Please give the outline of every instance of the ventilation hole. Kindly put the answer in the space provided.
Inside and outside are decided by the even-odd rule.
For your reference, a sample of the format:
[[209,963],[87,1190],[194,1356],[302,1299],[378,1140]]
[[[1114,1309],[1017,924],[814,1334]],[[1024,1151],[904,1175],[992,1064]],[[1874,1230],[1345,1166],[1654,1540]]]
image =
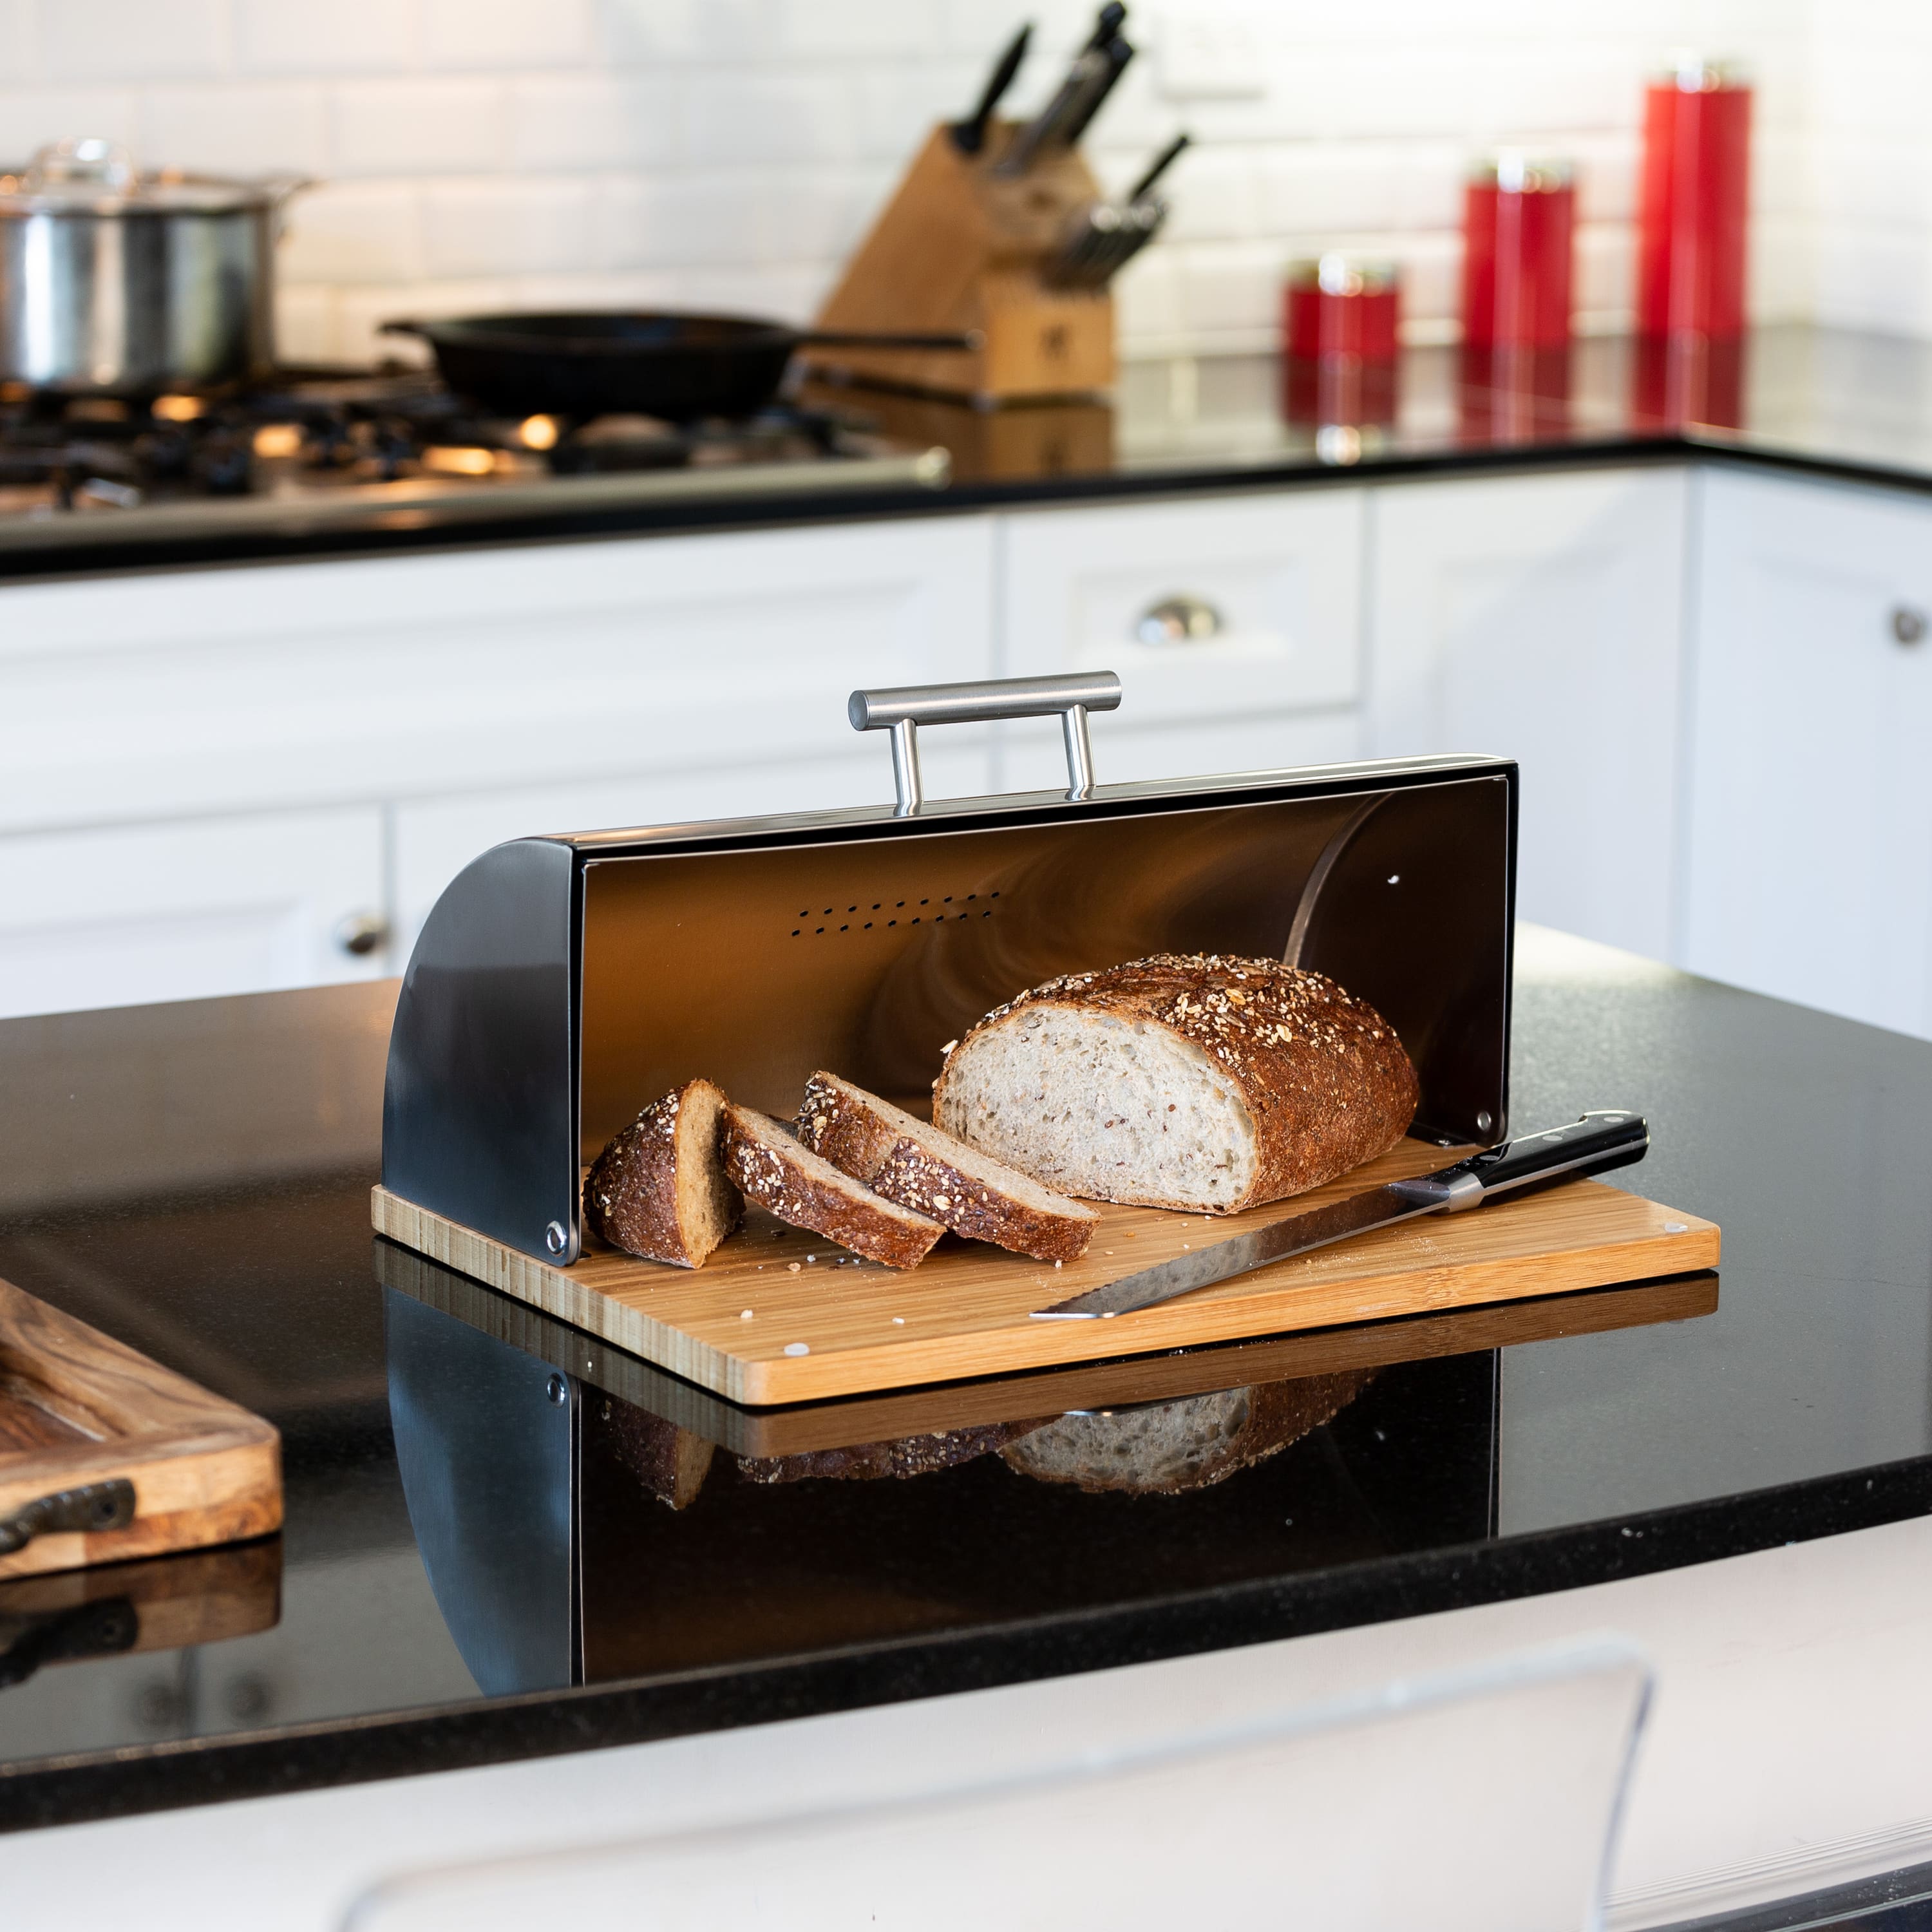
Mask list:
[[982,918],[991,917],[991,910],[989,908],[982,910]]
[[816,933],[820,936],[824,934],[825,928],[822,926],[816,928]]
[[848,906],[848,913],[853,913],[860,909],[856,904]]
[[865,922],[863,930],[871,930],[873,927],[873,922]]
[[832,908],[827,908],[824,909],[824,914],[828,916],[831,914],[833,910]]
[[898,922],[895,920],[888,920],[887,925],[889,928],[896,926]]
[[966,896],[969,902],[974,900],[977,896],[976,893],[969,893]]
[[908,923],[915,924],[920,922],[919,916],[915,915]]
[[996,899],[1000,896],[998,890],[994,890],[990,895],[991,898]]
[[839,928],[840,932],[845,932],[849,931],[849,925],[842,925]]
[[790,936],[796,937],[801,936],[802,929],[794,928]]
[[871,909],[875,910],[882,909],[880,902],[874,902]]
[[952,902],[953,896],[948,895],[945,896],[942,902],[949,904]]
[[919,902],[922,907],[930,904],[929,898],[922,898]]

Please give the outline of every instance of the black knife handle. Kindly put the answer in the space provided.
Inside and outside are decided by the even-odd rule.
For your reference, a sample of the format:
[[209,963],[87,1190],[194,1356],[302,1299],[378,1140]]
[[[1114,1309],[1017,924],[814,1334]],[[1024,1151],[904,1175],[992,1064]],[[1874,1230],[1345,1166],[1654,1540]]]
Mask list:
[[1650,1144],[1647,1124],[1640,1114],[1622,1110],[1594,1110],[1570,1125],[1511,1138],[1415,1183],[1395,1184],[1400,1190],[1439,1199],[1449,1211],[1476,1206],[1498,1194],[1566,1178],[1604,1172],[1642,1160]]
[[992,115],[1017,74],[1028,50],[1033,26],[1030,22],[1022,26],[994,68],[973,112],[964,121],[953,124],[950,131],[956,147],[964,154],[976,154],[981,151]]

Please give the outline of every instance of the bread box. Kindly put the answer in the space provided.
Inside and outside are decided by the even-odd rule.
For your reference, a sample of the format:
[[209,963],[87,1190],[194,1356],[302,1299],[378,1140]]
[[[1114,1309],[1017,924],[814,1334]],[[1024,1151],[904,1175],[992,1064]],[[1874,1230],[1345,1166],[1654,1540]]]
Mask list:
[[[1448,1144],[1495,1140],[1506,1130],[1517,766],[1508,759],[1462,756],[1240,773],[1150,784],[1096,783],[1087,716],[1119,705],[1118,680],[1102,674],[854,694],[848,710],[856,728],[891,730],[898,801],[874,808],[525,837],[484,853],[451,883],[427,920],[405,975],[391,1040],[384,1108],[382,1192],[553,1270],[575,1268],[584,1254],[579,1183],[584,1166],[644,1102],[698,1072],[753,1106],[788,1117],[808,1074],[822,1066],[916,1108],[940,1067],[941,1048],[991,1007],[1047,977],[1162,951],[1269,956],[1327,973],[1392,1021],[1419,1070],[1422,1097],[1413,1133]],[[1070,771],[1066,790],[932,802],[922,794],[916,737],[919,725],[1052,713],[1064,719]]]

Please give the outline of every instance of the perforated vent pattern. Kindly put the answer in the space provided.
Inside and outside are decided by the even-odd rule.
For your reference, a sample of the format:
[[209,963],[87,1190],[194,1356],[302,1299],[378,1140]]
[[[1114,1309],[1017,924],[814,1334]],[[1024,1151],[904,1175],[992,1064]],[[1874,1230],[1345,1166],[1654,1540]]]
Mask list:
[[790,937],[819,937],[856,933],[992,916],[1000,892],[996,890],[984,896],[974,892],[890,902],[856,902],[842,907],[835,904],[820,908],[805,908],[796,916],[802,923],[791,930]]

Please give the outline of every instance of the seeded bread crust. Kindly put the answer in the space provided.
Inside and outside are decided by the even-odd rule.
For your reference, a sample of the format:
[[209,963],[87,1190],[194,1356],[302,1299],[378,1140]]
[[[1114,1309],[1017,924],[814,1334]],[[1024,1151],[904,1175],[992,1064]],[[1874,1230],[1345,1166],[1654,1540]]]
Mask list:
[[900,1269],[916,1267],[945,1230],[940,1223],[879,1196],[803,1145],[783,1124],[763,1114],[727,1102],[724,1108],[721,1144],[727,1175],[748,1196],[789,1224],[819,1233],[866,1257]]
[[1178,1496],[1210,1487],[1272,1456],[1331,1419],[1372,1379],[1373,1370],[1280,1382],[1185,1398],[1150,1408],[1063,1416],[1000,1450],[1004,1459],[1015,1472],[1047,1482],[1077,1486],[1084,1492]]
[[766,1458],[740,1457],[739,1468],[744,1479],[766,1485],[810,1479],[845,1480],[907,1479],[958,1466],[1000,1449],[1042,1424],[1038,1420],[979,1426],[838,1448]]
[[[944,1130],[968,1142],[978,1139],[972,1108],[956,1096],[956,1078],[976,1042],[1048,1009],[1157,1025],[1196,1050],[1232,1083],[1251,1118],[1258,1157],[1250,1186],[1237,1197],[1212,1204],[1210,1211],[1228,1214],[1294,1195],[1334,1178],[1388,1149],[1407,1131],[1420,1097],[1418,1076],[1392,1027],[1372,1008],[1323,975],[1270,960],[1214,955],[1157,955],[1104,970],[1064,976],[1026,992],[986,1016],[951,1047],[934,1088],[934,1120]],[[1136,1186],[1130,1176],[1105,1198],[1160,1207],[1203,1208]]]
[[612,1396],[605,1400],[609,1413],[605,1424],[616,1459],[650,1492],[673,1510],[682,1510],[695,1500],[712,1461],[713,1444],[638,1406]]
[[[628,1253],[682,1267],[698,1268],[742,1220],[742,1201],[716,1174],[718,1120],[725,1097],[713,1084],[700,1078],[686,1083],[650,1105],[605,1147],[586,1177],[582,1199],[586,1223],[599,1238]],[[716,1213],[680,1213],[680,1178],[686,1199],[700,1189],[709,1190]]]
[[881,1196],[939,1221],[957,1233],[1046,1261],[1075,1259],[1085,1251],[1100,1222],[1095,1210],[1052,1190],[836,1076],[820,1070],[808,1080],[795,1126],[801,1142]]

